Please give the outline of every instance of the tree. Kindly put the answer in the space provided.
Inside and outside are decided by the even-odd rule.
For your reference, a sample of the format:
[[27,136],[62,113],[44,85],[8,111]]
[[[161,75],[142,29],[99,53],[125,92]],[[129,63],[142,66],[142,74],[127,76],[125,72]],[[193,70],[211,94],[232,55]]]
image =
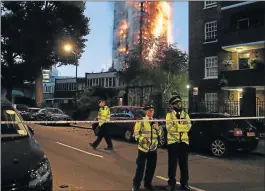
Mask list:
[[17,27],[21,24],[20,21],[19,14],[14,17],[12,13],[7,12],[5,13],[6,10],[1,5],[1,12],[5,14],[3,15],[1,19],[1,27],[2,29],[1,34],[2,38],[1,39],[1,70],[2,84],[7,90],[7,97],[10,101],[12,98],[12,92],[13,86],[17,85],[21,85],[23,84],[23,80],[25,76],[21,71],[23,67],[24,60],[21,57],[22,51],[22,47],[19,45],[21,41],[20,37],[21,35],[21,31],[19,31]]
[[[177,48],[176,43],[169,46],[163,44],[165,41],[158,39],[150,39],[144,42],[144,50],[142,59],[139,55],[139,52],[131,52],[128,56],[128,61],[127,59],[128,67],[124,71],[120,72],[121,80],[124,80],[127,85],[135,82],[139,84],[140,81],[143,86],[144,82],[152,85],[158,90],[162,93],[163,105],[166,107],[168,100],[172,93],[177,91],[181,96],[188,97],[188,91],[186,87],[188,83],[188,55],[182,51]],[[151,48],[153,52],[152,57],[148,57]],[[160,42],[162,42],[162,46]]]
[[[42,87],[41,80],[38,80],[41,75],[42,69],[48,68],[55,64],[63,65],[72,64],[78,64],[78,60],[83,52],[84,51],[86,39],[84,37],[90,32],[89,25],[89,19],[84,14],[85,6],[85,2],[73,2],[39,1],[25,1],[20,2],[2,2],[3,8],[14,20],[18,21],[19,25],[15,25],[14,21],[9,24],[16,26],[19,33],[17,38],[21,39],[16,46],[24,47],[21,54],[24,61],[23,66],[28,76],[33,76],[36,81],[36,99],[40,93],[41,94],[38,87]],[[66,42],[72,44],[76,55],[73,54],[69,55],[63,52],[63,46]],[[7,15],[6,13],[3,17]]]

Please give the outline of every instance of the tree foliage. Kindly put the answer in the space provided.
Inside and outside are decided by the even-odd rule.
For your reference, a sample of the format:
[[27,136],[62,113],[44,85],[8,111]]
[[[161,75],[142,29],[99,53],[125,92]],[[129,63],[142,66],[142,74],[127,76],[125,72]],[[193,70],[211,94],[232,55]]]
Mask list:
[[[90,33],[89,24],[89,19],[84,15],[85,3],[81,2],[38,1],[10,1],[8,2],[1,2],[2,18],[2,38],[1,42],[2,50],[2,55],[1,60],[5,69],[5,74],[2,71],[3,79],[7,84],[8,88],[12,88],[14,81],[10,81],[9,76],[15,78],[20,82],[26,80],[34,80],[40,75],[42,70],[56,64],[62,65],[73,64],[77,64],[80,57],[84,50],[86,41],[85,36]],[[73,54],[69,55],[63,52],[63,43],[71,43],[76,54],[76,56]],[[16,65],[20,65],[24,70],[15,70]],[[24,73],[20,71],[28,71]]]
[[[138,50],[138,49],[128,54],[126,60],[127,67],[120,73],[121,80],[128,84],[132,85],[141,82],[141,84],[147,83],[151,84],[164,93],[170,92],[177,89],[177,91],[183,91],[183,95],[185,92],[187,83],[188,67],[188,55],[184,52],[178,49],[176,43],[168,46],[164,44],[160,45],[161,39],[150,39],[144,42],[144,46],[147,50],[153,48],[154,48],[154,53],[150,60],[146,52],[143,52],[142,57]],[[185,89],[182,87],[185,86]]]

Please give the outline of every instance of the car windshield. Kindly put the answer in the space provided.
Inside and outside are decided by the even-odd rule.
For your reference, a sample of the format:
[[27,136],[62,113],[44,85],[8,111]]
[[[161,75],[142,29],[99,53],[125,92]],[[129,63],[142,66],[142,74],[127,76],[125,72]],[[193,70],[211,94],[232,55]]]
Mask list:
[[140,108],[136,108],[138,109],[135,109],[135,113],[137,118],[141,118],[145,116],[146,115],[144,110]]
[[52,111],[47,111],[55,114],[63,114],[63,112],[61,110],[57,109],[52,109]]
[[[20,137],[27,136],[28,134],[24,124],[20,123],[16,123],[18,124],[1,124],[1,137]],[[17,122],[21,122],[21,120],[20,118],[13,108],[3,107],[2,105],[1,110],[1,121]]]
[[17,105],[16,108],[18,111],[26,111],[27,112],[28,111],[28,107],[25,105]]

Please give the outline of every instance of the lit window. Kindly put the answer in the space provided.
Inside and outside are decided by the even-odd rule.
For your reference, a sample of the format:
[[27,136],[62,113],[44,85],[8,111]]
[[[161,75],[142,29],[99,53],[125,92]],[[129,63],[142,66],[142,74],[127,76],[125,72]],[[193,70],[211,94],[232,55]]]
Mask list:
[[218,94],[216,93],[205,93],[205,105],[207,109],[208,112],[217,112],[218,108]]
[[205,40],[206,42],[215,41],[217,40],[217,21],[211,21],[213,22],[209,22],[205,23]]
[[214,79],[218,78],[218,57],[214,56],[215,57],[206,57],[205,60],[205,79]]
[[204,1],[204,8],[211,8],[216,6],[217,5],[217,1]]

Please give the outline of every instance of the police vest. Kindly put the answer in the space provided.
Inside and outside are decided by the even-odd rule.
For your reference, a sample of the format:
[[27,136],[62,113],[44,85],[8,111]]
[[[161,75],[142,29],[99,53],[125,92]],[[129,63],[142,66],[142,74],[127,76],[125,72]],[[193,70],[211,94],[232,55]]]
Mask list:
[[190,117],[189,116],[186,112],[182,111],[180,115],[180,119],[186,119],[187,124],[183,124],[183,122],[181,121],[176,121],[177,119],[176,115],[174,111],[167,113],[166,118],[167,137],[167,140],[168,144],[172,144],[177,142],[179,143],[183,142],[187,144],[189,144],[189,140],[188,133],[191,127]]
[[110,121],[110,111],[108,107],[107,106],[103,106],[105,107],[101,107],[99,110],[98,115],[99,126],[102,126],[103,125],[105,121]]
[[[159,127],[159,130],[154,129],[150,124],[150,123],[146,117],[143,117],[144,122],[138,122],[135,124],[134,133],[135,140],[138,141],[138,149],[144,152],[155,151],[157,148],[159,141],[158,139],[160,135],[161,137],[162,131],[161,127]],[[145,137],[148,140],[147,143],[143,144],[142,142]]]

